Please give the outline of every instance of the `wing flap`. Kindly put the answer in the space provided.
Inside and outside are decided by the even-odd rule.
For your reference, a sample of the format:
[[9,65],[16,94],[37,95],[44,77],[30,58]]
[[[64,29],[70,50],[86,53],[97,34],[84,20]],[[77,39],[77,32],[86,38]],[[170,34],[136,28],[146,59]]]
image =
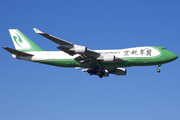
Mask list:
[[68,48],[61,46],[60,46],[56,48],[58,48],[58,49],[63,51],[72,56],[76,54],[75,53],[70,51],[69,50]]
[[79,56],[73,59],[76,61],[83,66],[85,66],[93,63],[97,60],[94,59],[91,59],[88,57],[84,55],[80,55],[82,56]]

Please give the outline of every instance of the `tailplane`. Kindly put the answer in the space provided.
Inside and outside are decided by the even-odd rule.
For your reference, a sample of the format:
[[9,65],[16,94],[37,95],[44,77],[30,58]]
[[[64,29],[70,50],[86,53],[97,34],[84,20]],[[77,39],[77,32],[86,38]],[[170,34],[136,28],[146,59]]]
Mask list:
[[15,55],[22,56],[33,56],[33,55],[28,53],[19,51],[8,47],[3,47],[4,49],[11,53]]
[[33,42],[26,36],[20,31],[17,29],[9,29],[10,34],[13,42],[16,49],[17,50],[24,52],[41,51],[43,51],[42,49]]

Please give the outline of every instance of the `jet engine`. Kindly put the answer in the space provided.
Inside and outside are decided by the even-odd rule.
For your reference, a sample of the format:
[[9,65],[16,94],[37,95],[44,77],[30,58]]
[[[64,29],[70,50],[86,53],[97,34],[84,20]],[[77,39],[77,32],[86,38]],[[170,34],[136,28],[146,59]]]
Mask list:
[[103,61],[106,62],[114,62],[115,60],[115,56],[113,55],[104,55],[103,57]]
[[121,75],[126,75],[127,70],[123,68],[118,68],[114,70],[110,73],[112,74]]
[[75,46],[69,50],[72,51],[76,53],[81,53],[79,54],[83,53],[86,53],[87,51],[87,47],[85,46],[81,46],[77,45]]

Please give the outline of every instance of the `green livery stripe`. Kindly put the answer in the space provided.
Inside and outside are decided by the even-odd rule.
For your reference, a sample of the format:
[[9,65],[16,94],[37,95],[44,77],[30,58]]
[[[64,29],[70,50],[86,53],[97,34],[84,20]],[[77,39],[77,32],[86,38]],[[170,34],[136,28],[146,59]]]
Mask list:
[[[160,55],[162,56],[153,59],[145,58],[125,58],[126,60],[126,62],[112,63],[100,63],[99,66],[103,68],[104,66],[104,68],[109,67],[122,67],[139,66],[145,66],[154,65],[166,63],[171,61],[169,61],[164,59],[165,57],[164,55]],[[85,67],[80,65],[82,64],[80,64],[73,59],[49,59],[47,60],[43,60],[35,61],[35,62],[51,65],[62,67]],[[96,64],[91,64],[87,66],[86,67],[94,66]]]
[[[17,45],[22,48],[17,41],[17,37],[15,36],[13,36],[13,38]],[[18,41],[21,42],[22,42],[22,40],[17,33],[16,34],[18,37]]]
[[[18,29],[16,30],[19,35],[17,35],[19,37],[19,42],[24,42],[21,40],[24,39],[32,47],[29,50],[26,50],[26,49],[20,49],[20,51],[22,51],[22,52],[32,52],[32,51],[45,51],[41,49],[39,46],[38,46],[20,31]],[[15,42],[22,48],[23,48],[23,46],[20,46],[16,40],[17,38],[14,38]],[[19,36],[19,35],[21,35]]]

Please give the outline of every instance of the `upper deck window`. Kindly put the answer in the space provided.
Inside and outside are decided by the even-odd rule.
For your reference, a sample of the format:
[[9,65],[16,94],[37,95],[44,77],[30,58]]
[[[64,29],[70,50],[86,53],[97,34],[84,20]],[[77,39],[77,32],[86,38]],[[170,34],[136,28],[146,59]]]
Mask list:
[[167,48],[163,48],[161,49],[165,49]]

